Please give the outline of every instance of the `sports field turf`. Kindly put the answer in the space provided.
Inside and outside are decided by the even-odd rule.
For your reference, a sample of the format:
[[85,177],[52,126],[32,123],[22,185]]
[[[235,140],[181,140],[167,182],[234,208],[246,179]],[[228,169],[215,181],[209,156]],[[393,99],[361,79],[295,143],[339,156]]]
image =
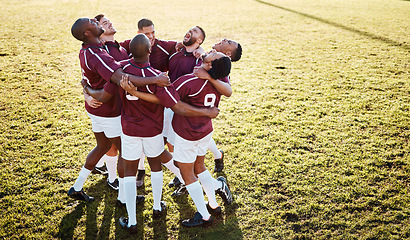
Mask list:
[[[394,0],[306,0],[146,1],[142,1],[40,0],[0,0],[0,118],[0,239],[290,239],[410,239],[410,11],[410,1]],[[81,77],[78,55],[81,44],[71,36],[70,28],[78,17],[91,17],[104,12],[117,29],[116,39],[125,40],[136,36],[136,22],[144,16],[154,20],[157,38],[168,40],[181,40],[190,27],[200,25],[208,35],[202,47],[206,50],[224,37],[240,42],[243,48],[242,60],[233,64],[231,76],[233,96],[221,99],[221,113],[214,122],[216,143],[226,154],[224,172],[213,176],[226,176],[234,195],[234,205],[222,207],[223,217],[215,221],[211,227],[188,229],[181,226],[180,221],[193,215],[195,208],[190,197],[171,198],[172,189],[165,186],[163,196],[169,207],[165,221],[152,221],[152,195],[149,176],[143,190],[137,193],[146,195],[145,204],[137,207],[138,234],[132,237],[118,225],[118,217],[126,215],[126,209],[115,205],[116,193],[109,189],[103,176],[91,175],[83,188],[97,200],[88,204],[69,199],[66,193],[74,182],[87,155],[95,143],[90,127],[90,121],[84,110],[82,90],[79,84]],[[172,175],[165,170],[164,183],[171,181]],[[206,162],[213,170],[213,160],[209,153]]]

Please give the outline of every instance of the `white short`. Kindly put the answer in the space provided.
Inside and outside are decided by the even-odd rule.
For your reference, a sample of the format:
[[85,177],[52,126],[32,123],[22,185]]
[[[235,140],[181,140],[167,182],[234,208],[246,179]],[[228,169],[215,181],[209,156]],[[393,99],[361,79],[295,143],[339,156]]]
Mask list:
[[92,126],[92,131],[96,133],[99,133],[103,132],[107,138],[111,138],[120,137],[121,135],[122,130],[121,123],[121,116],[115,117],[104,117],[96,116],[87,112],[87,113],[91,120]]
[[209,144],[212,137],[212,132],[200,140],[194,141],[190,141],[185,139],[181,137],[177,134],[175,134],[174,145],[174,152],[173,157],[175,161],[183,163],[194,163],[196,160],[197,156],[202,156],[206,155],[208,147]]
[[175,144],[175,138],[176,134],[173,129],[172,124],[170,124],[168,131],[167,142],[174,146]]
[[135,137],[122,134],[121,138],[122,158],[129,161],[139,160],[143,152],[148,158],[153,158],[159,156],[164,150],[164,142],[162,134],[152,137]]
[[162,131],[163,136],[168,138],[169,133],[170,129],[172,126],[172,120],[174,113],[171,108],[164,108],[164,118],[163,129],[163,133]]

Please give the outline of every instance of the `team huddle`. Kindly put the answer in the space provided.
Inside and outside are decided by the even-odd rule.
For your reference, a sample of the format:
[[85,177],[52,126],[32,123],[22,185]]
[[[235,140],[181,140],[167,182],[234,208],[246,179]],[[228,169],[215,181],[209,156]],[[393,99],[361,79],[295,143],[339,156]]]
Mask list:
[[[71,28],[72,35],[83,44],[79,54],[86,111],[90,118],[97,145],[88,155],[75,183],[68,192],[68,197],[89,202],[95,199],[83,192],[83,185],[92,171],[108,174],[107,182],[110,187],[118,191],[117,203],[125,205],[128,216],[119,218],[119,224],[132,233],[137,232],[136,205],[144,200],[144,195],[137,195],[137,188],[142,185],[145,174],[144,160],[146,156],[150,167],[153,202],[153,218],[160,218],[166,214],[166,203],[162,201],[163,177],[162,165],[168,168],[175,176],[169,185],[177,188],[172,195],[176,197],[186,193],[190,195],[196,207],[197,211],[191,219],[183,220],[181,224],[188,227],[209,225],[213,216],[221,215],[221,208],[217,201],[215,193],[219,194],[226,204],[231,204],[233,200],[225,178],[219,176],[216,180],[207,169],[204,162],[207,149],[211,151],[215,159],[215,172],[223,171],[223,152],[218,149],[212,137],[213,129],[211,119],[216,117],[219,113],[218,105],[222,95],[229,97],[232,93],[229,78],[231,67],[231,61],[238,61],[242,53],[241,45],[234,41],[225,39],[215,44],[209,52],[205,52],[200,46],[205,40],[205,31],[199,26],[190,28],[181,42],[156,39],[154,25],[151,20],[144,18],[138,22],[138,34],[132,39],[118,43],[114,38],[116,31],[112,24],[102,13],[95,19],[79,18]],[[205,202],[204,191],[209,201]]]

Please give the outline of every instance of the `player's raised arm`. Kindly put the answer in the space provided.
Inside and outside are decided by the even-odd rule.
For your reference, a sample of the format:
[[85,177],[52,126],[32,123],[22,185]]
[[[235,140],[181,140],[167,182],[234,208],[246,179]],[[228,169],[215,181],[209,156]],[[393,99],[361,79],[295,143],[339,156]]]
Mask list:
[[232,89],[230,84],[229,83],[218,80],[213,79],[206,70],[200,67],[195,67],[194,70],[193,74],[199,78],[206,79],[217,89],[219,93],[227,97],[230,97],[232,94]]
[[120,85],[121,80],[123,75],[128,75],[129,81],[133,83],[133,85],[137,87],[151,84],[155,84],[161,87],[168,86],[170,85],[170,80],[166,73],[162,73],[157,76],[151,77],[140,77],[124,73],[122,69],[120,68],[113,73],[110,80],[118,85]]

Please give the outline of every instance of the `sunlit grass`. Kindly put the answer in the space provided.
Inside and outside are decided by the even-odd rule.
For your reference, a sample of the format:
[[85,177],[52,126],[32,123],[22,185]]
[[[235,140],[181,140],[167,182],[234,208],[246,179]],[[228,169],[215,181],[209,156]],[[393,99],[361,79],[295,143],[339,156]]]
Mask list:
[[[118,32],[116,36],[119,41],[131,38],[136,34],[136,23],[142,17],[151,18],[155,23],[157,38],[179,40],[191,26],[198,25],[205,29],[207,37],[203,46],[207,50],[218,40],[225,37],[239,41],[245,50],[242,59],[233,65],[231,76],[234,94],[220,103],[221,113],[214,122],[216,142],[226,154],[224,174],[234,194],[235,204],[223,207],[223,217],[207,228],[187,229],[180,226],[181,220],[192,216],[195,208],[190,198],[174,199],[170,197],[172,190],[165,186],[163,198],[169,205],[166,221],[152,221],[152,196],[149,176],[141,193],[147,196],[145,204],[136,208],[139,231],[136,238],[153,239],[401,239],[410,238],[409,155],[410,124],[409,41],[409,2],[396,0],[334,1],[329,0],[203,1],[199,2],[175,1],[153,1],[146,3],[131,1],[104,2],[92,1],[0,1],[2,8],[0,46],[0,185],[0,239],[121,239],[132,238],[118,225],[118,218],[126,214],[126,210],[115,205],[116,194],[108,189],[105,177],[91,174],[84,187],[97,200],[90,204],[79,203],[67,198],[66,192],[75,180],[87,154],[95,144],[88,117],[85,113],[79,80],[81,76],[78,55],[81,44],[70,35],[71,24],[79,17],[91,17],[103,12],[111,19]],[[207,155],[209,170],[213,164],[211,157]],[[166,171],[164,183],[173,177]]]

